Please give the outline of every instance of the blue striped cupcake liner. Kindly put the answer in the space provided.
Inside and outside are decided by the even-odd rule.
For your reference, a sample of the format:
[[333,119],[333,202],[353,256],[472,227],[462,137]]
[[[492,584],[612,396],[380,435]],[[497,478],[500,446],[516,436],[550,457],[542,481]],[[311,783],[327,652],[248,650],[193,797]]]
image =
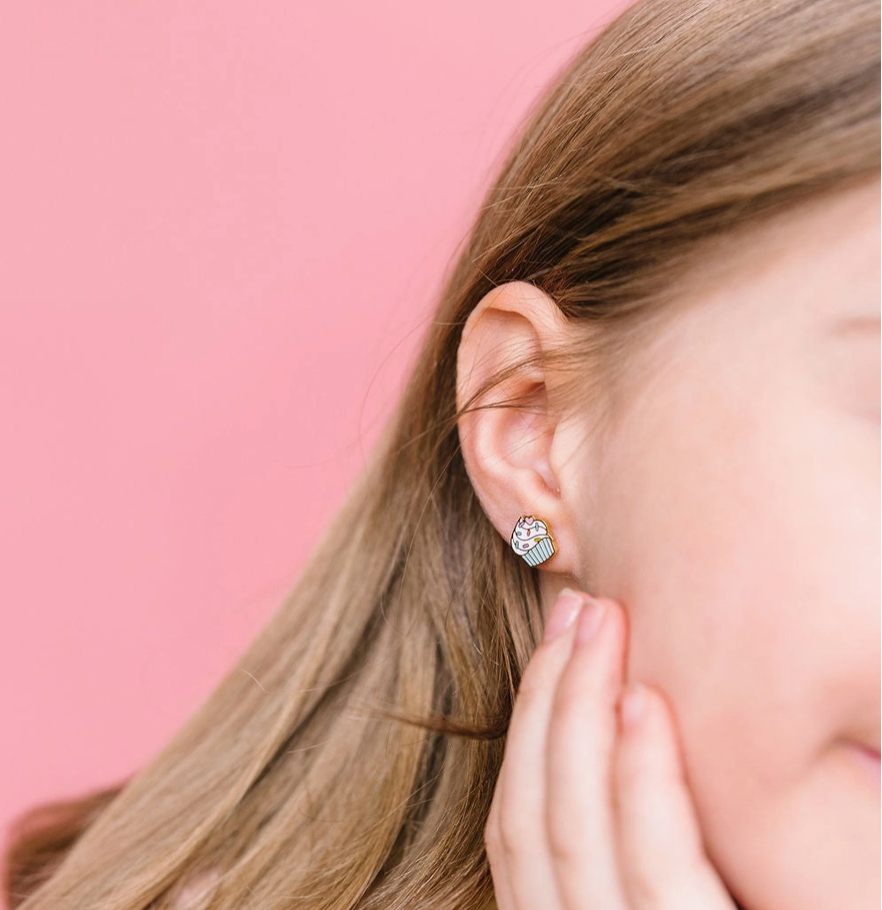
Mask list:
[[555,552],[553,544],[550,537],[539,539],[538,543],[523,555],[524,560],[531,566],[536,566],[548,560]]

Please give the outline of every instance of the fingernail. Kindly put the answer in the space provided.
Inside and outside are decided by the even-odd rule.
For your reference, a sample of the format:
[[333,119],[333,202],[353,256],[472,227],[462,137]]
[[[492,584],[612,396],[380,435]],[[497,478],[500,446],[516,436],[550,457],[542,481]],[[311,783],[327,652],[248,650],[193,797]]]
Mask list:
[[606,612],[606,605],[602,602],[591,599],[585,607],[577,630],[576,637],[577,643],[585,643],[594,638],[601,625]]
[[544,632],[544,640],[547,641],[561,634],[571,625],[577,616],[584,602],[584,598],[577,592],[569,588],[564,588],[559,592],[551,611]]
[[645,705],[645,687],[638,682],[631,682],[628,685],[622,697],[621,706],[621,715],[624,727],[634,727],[643,713]]

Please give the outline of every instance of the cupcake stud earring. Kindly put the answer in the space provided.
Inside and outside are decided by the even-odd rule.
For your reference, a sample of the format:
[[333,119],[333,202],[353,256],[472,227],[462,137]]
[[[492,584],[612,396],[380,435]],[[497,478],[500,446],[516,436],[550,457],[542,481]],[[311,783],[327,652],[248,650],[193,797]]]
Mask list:
[[532,515],[520,517],[512,533],[510,543],[514,552],[521,557],[531,566],[537,566],[551,558],[556,552],[554,540],[549,530],[548,523],[540,518]]

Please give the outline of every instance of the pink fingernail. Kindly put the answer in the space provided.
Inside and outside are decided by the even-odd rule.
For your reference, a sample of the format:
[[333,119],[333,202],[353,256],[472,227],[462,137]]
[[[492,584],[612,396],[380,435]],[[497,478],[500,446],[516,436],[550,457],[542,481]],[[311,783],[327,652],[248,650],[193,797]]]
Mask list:
[[624,727],[634,727],[644,712],[645,702],[645,687],[638,682],[631,682],[628,685],[622,697],[621,706],[621,715]]
[[551,611],[544,632],[544,641],[548,641],[564,632],[573,622],[577,616],[584,602],[584,598],[577,592],[569,588],[564,588],[559,592]]

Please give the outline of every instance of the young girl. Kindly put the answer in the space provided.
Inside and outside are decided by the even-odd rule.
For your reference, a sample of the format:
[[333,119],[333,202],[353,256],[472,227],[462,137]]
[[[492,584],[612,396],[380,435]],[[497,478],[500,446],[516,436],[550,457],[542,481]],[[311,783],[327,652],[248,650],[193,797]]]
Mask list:
[[123,786],[31,815],[10,847],[6,880],[11,906],[27,910],[142,910],[146,908],[536,910],[870,910],[879,904],[879,11],[875,0],[638,0],[572,61],[531,113],[481,209],[448,281],[410,383],[367,468],[284,603],[214,693],[157,757]]

